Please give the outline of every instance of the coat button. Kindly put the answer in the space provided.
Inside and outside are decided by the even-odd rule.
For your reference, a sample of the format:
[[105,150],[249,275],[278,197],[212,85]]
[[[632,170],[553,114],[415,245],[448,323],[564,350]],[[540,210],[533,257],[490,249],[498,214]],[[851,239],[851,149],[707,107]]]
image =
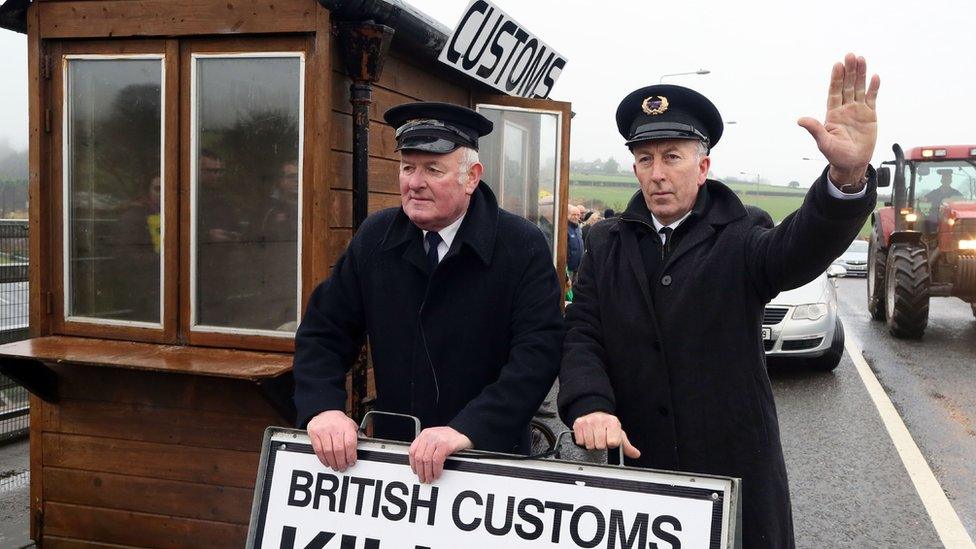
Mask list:
[[672,278],[671,275],[664,275],[661,280],[661,284],[664,286],[670,286],[672,282]]
[[658,408],[659,413],[663,416],[668,416],[669,412],[668,408],[662,406]]

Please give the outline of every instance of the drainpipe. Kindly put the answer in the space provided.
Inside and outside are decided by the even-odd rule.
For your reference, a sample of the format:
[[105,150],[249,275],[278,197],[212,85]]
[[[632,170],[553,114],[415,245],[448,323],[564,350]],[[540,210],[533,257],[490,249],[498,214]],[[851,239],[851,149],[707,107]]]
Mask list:
[[[392,28],[369,21],[357,22],[337,22],[336,27],[340,51],[348,75],[352,80],[350,91],[353,116],[352,176],[353,208],[353,226],[356,231],[367,216],[368,199],[369,119],[369,108],[372,102],[372,85],[378,81],[394,32]],[[352,417],[360,420],[366,412],[367,376],[367,358],[365,347],[352,370],[352,384],[351,407]]]

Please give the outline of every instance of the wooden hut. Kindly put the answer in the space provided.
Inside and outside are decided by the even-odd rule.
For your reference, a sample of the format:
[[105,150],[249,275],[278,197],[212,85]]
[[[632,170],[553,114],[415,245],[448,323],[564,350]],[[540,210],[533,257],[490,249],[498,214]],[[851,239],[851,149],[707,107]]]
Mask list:
[[[48,547],[109,546],[206,547],[244,544],[262,433],[266,426],[293,424],[291,360],[294,332],[308,294],[327,274],[366,212],[399,204],[393,130],[382,123],[382,112],[396,104],[418,100],[437,100],[476,107],[496,121],[496,130],[482,145],[487,178],[504,206],[537,221],[551,238],[558,271],[564,272],[570,110],[568,103],[506,96],[436,60],[451,32],[399,0],[74,0],[7,0],[0,8],[0,26],[25,33],[29,43],[30,339],[0,347],[0,368],[32,392],[30,422],[31,538]],[[363,396],[366,375],[361,367],[349,382],[354,395]],[[349,405],[362,412],[359,397]]]

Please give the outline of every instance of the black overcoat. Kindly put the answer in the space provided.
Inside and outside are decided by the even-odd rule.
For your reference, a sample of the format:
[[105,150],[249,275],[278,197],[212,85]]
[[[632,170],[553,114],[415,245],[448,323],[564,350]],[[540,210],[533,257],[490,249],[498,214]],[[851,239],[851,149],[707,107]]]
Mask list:
[[652,468],[734,476],[743,478],[743,547],[792,547],[794,542],[788,487],[775,407],[766,370],[761,328],[764,305],[781,291],[797,287],[820,275],[856,236],[876,202],[874,171],[870,171],[868,190],[863,198],[844,200],[828,195],[825,173],[814,183],[800,208],[771,230],[749,215],[731,189],[711,179],[700,189],[693,211],[675,232],[675,246],[666,260],[660,258],[660,242],[640,191],[635,195],[623,216],[596,224],[590,232],[571,306],[567,310],[567,332],[560,378],[559,409],[567,426],[583,414],[603,410],[618,416],[629,439],[643,454],[627,464]]
[[[365,221],[334,268],[332,275],[313,291],[297,334],[294,364],[296,409],[300,428],[321,411],[346,409],[345,377],[367,335],[370,341],[376,389],[375,409],[419,416],[424,427],[447,425],[468,436],[478,450],[527,452],[529,421],[551,387],[558,372],[564,327],[560,305],[560,290],[551,255],[542,232],[527,220],[500,209],[487,184],[479,183],[451,247],[430,277],[420,231],[399,207],[378,212]],[[376,436],[409,440],[413,433],[400,422],[376,420]]]

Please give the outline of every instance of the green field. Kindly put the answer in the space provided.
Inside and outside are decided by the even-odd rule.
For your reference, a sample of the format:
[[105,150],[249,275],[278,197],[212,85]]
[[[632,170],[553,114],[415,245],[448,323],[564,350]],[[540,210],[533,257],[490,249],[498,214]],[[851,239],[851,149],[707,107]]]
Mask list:
[[[611,208],[618,212],[624,209],[628,201],[638,189],[636,182],[631,186],[624,186],[614,187],[571,184],[569,194],[571,204],[582,204],[586,207],[600,209]],[[798,190],[795,196],[772,196],[760,194],[756,196],[753,185],[732,185],[735,191],[744,204],[754,205],[767,211],[777,223],[801,206],[806,190]],[[860,233],[860,237],[867,237],[870,233],[870,223],[866,222]],[[781,187],[772,187],[777,192],[788,189]],[[763,188],[767,189],[771,186],[760,186],[761,192]]]

